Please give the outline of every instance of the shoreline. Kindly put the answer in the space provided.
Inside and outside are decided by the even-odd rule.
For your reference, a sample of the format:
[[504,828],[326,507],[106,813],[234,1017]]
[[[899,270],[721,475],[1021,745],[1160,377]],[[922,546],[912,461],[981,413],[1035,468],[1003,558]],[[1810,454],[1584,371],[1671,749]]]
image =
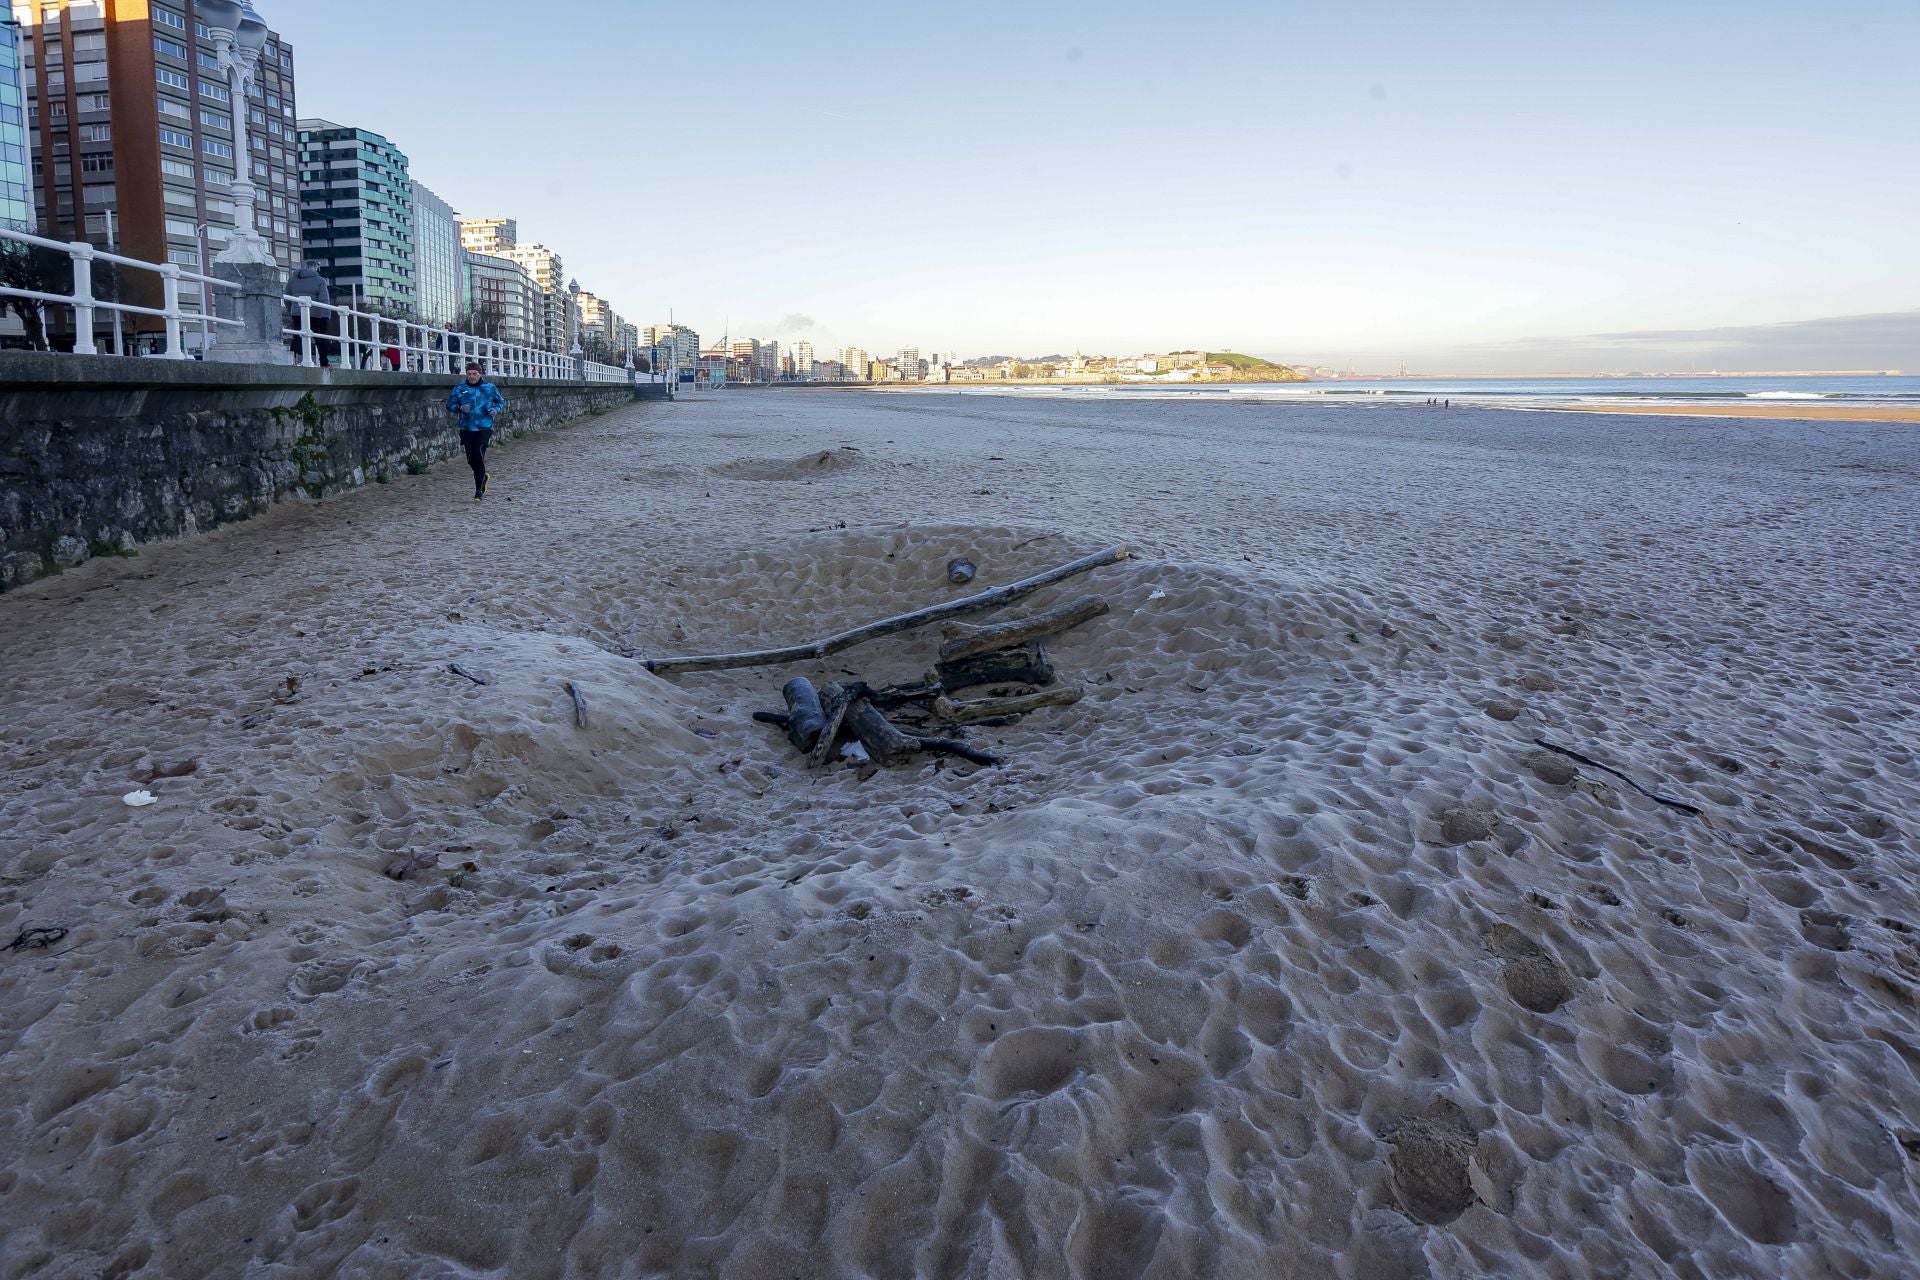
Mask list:
[[1825,404],[1797,405],[1771,404],[1762,405],[1700,404],[1673,406],[1647,404],[1598,406],[1554,404],[1536,405],[1487,406],[1503,408],[1522,408],[1548,412],[1787,420],[1875,422],[1920,424],[1920,407],[1837,405]]

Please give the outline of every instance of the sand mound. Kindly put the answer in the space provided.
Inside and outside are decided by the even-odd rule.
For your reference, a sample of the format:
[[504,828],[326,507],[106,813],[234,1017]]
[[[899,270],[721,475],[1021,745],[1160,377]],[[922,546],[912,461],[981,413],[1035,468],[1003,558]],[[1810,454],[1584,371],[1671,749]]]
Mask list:
[[747,458],[708,467],[710,473],[721,478],[757,481],[801,481],[814,479],[862,466],[865,460],[859,449],[845,446],[824,450],[798,458],[780,459]]

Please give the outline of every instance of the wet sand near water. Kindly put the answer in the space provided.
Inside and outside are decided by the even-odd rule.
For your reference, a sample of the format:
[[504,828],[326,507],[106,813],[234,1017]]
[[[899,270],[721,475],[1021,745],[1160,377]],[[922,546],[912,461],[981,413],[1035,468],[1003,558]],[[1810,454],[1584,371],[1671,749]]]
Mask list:
[[[1919,566],[1911,555],[1920,437],[1874,424],[1243,405],[721,394],[596,417],[500,447],[485,504],[454,465],[67,573],[0,599],[0,944],[36,926],[69,932],[0,955],[0,1277],[1063,1277],[1898,1276],[1920,1250]],[[1052,647],[1081,702],[974,736],[1010,763],[806,772],[777,730],[750,721],[791,674],[909,679],[928,667],[938,635],[894,637],[811,666],[653,678],[630,656],[793,643],[1016,578],[1124,540],[1137,557],[1033,598],[1036,608],[1097,591],[1112,611]],[[959,553],[981,569],[966,588],[944,577]]]
[[1674,406],[1645,404],[1633,405],[1580,406],[1577,410],[1561,409],[1585,413],[1650,415],[1688,417],[1720,417],[1759,420],[1843,421],[1850,422],[1920,423],[1920,407],[1813,404],[1690,404]]

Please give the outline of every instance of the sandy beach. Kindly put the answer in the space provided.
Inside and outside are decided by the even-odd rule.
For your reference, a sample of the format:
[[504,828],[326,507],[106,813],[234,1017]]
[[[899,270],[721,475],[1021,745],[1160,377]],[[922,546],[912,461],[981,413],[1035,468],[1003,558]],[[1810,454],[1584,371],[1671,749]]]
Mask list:
[[[0,1277],[301,1277],[1073,1277],[1894,1277],[1920,1257],[1920,559],[1920,435],[1784,405],[1730,419],[910,396],[720,394],[629,409],[505,444],[483,505],[456,464],[76,570],[0,598],[0,946],[0,988]],[[1052,647],[1081,702],[972,735],[1008,763],[808,770],[777,729],[751,721],[791,675],[909,680],[929,667],[939,630],[879,640],[819,664],[658,678],[638,658],[793,643],[1017,578],[1123,541],[1134,557],[1034,597],[1034,608],[1095,591],[1112,611]],[[946,581],[953,555],[980,566],[968,587]]]
[[1809,403],[1764,405],[1702,404],[1666,405],[1642,404],[1581,405],[1578,412],[1686,417],[1717,417],[1756,420],[1785,420],[1847,422],[1920,423],[1920,409],[1891,405],[1844,405]]

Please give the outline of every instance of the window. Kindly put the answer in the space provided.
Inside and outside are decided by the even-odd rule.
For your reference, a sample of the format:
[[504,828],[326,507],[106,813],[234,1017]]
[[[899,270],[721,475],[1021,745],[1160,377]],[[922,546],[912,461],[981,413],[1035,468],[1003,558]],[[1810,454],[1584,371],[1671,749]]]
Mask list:
[[158,83],[184,90],[189,89],[189,80],[185,74],[163,67],[156,67],[156,78]]
[[167,37],[156,34],[153,38],[155,52],[176,58],[185,61],[187,57],[187,48],[185,44]]
[[196,236],[195,224],[191,219],[168,216],[165,220],[165,227],[167,234],[191,238]]
[[274,93],[266,93],[265,100],[267,106],[277,109],[280,107],[280,97]]
[[83,156],[81,162],[82,171],[86,173],[112,173],[114,169],[114,155],[110,153]]
[[197,268],[200,264],[200,255],[196,249],[182,248],[169,248],[168,253],[168,261],[175,264]]
[[162,144],[185,148],[190,150],[193,146],[193,140],[190,134],[184,133],[164,126],[159,129],[159,139]]
[[104,142],[111,141],[111,125],[106,123],[93,123],[82,125],[80,131],[80,137],[82,142]]
[[234,178],[233,172],[209,166],[205,170],[205,180],[209,185],[230,186]]
[[199,92],[201,96],[213,101],[224,103],[230,102],[231,98],[230,91],[224,86],[202,78],[199,87]]
[[110,96],[106,93],[94,93],[80,96],[79,103],[80,111],[104,111],[110,108]]
[[192,117],[192,111],[184,104],[162,96],[156,98],[156,106],[159,113],[180,119],[190,121]]
[[152,21],[157,25],[169,27],[183,32],[188,28],[184,15],[172,11],[155,5],[151,10]]
[[256,108],[249,109],[249,117],[254,124],[263,124],[267,121],[263,110]]
[[202,149],[206,154],[222,158],[232,158],[234,154],[234,148],[229,144],[209,138],[202,138]]
[[72,47],[76,54],[84,52],[105,51],[105,34],[97,33],[76,33],[71,37]]
[[204,68],[215,71],[222,70],[220,62],[216,54],[206,49],[199,49],[197,55],[199,64]]
[[196,197],[193,191],[169,187],[164,187],[163,192],[163,198],[166,204],[183,207],[190,211],[196,208]]
[[223,113],[203,108],[200,112],[200,119],[203,126],[224,130],[232,130],[232,121],[230,117]]
[[[191,180],[196,177],[196,169],[192,163],[163,156],[161,162],[162,170],[164,174]],[[211,169],[208,174],[211,178]]]

